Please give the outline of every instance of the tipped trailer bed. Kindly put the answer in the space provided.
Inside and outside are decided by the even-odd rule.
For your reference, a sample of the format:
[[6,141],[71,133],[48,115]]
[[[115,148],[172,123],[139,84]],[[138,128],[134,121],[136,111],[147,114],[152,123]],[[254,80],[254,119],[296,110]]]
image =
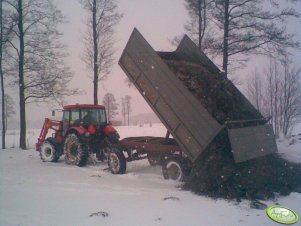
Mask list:
[[[156,52],[135,28],[119,60],[120,66],[173,137],[179,148],[192,163],[202,154],[217,135],[226,129],[231,144],[233,156],[236,163],[242,162],[276,152],[277,148],[272,127],[247,99],[204,53],[185,35],[175,52]],[[131,138],[131,142],[127,138],[120,141],[124,149],[141,144],[138,140]],[[148,152],[157,152],[154,148]]]

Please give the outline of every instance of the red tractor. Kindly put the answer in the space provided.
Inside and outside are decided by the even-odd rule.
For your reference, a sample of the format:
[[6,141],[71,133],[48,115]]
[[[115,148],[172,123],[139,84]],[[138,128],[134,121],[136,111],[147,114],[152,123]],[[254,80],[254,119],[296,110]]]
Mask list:
[[[49,162],[57,162],[60,157],[65,154],[65,163],[80,166],[84,166],[87,162],[89,154],[95,154],[98,159],[102,161],[108,159],[109,167],[112,173],[117,174],[125,173],[126,167],[126,162],[123,153],[114,147],[119,143],[119,134],[107,121],[105,107],[101,105],[76,104],[63,107],[63,117],[62,121],[53,120],[46,118],[45,122],[37,142],[36,145],[36,149],[40,154],[41,160]],[[51,137],[47,137],[48,129],[52,129],[54,132]]]

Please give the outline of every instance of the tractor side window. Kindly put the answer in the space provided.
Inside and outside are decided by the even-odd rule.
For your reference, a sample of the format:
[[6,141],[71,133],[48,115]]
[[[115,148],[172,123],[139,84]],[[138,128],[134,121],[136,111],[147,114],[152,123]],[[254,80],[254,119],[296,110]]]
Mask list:
[[65,110],[63,113],[63,133],[64,135],[66,131],[69,127],[69,116],[70,118],[69,114],[69,110]]
[[79,109],[72,109],[71,112],[70,125],[73,126],[79,126],[80,122],[80,113]]
[[107,123],[106,114],[105,110],[100,110],[99,113],[100,124],[103,125],[105,125]]
[[82,120],[86,117],[87,117],[89,111],[92,111],[88,109],[82,109],[81,113],[82,119]]

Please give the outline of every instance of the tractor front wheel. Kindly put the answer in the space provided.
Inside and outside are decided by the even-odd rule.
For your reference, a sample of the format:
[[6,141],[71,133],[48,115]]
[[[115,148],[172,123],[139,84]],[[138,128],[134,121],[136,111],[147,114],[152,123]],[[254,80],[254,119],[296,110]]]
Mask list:
[[57,162],[60,156],[59,156],[58,152],[55,148],[53,144],[46,140],[46,142],[45,140],[41,146],[41,149],[40,156],[42,160],[42,161],[47,162]]
[[88,151],[84,146],[83,144],[77,136],[76,134],[70,134],[66,137],[64,147],[65,161],[67,164],[81,166],[85,166],[87,162],[88,156]]
[[110,148],[109,152],[108,153],[108,165],[110,170],[112,174],[124,174],[126,171],[126,160],[124,155],[122,151],[118,151],[120,150],[114,148]]

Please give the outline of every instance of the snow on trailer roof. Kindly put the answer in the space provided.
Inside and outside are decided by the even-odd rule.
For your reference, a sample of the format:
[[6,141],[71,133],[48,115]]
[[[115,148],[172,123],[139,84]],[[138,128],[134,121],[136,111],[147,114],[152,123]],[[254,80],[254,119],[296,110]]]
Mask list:
[[102,105],[86,104],[77,104],[73,105],[70,105],[64,106],[64,110],[68,109],[79,108],[85,108],[100,109],[104,109],[106,108]]

